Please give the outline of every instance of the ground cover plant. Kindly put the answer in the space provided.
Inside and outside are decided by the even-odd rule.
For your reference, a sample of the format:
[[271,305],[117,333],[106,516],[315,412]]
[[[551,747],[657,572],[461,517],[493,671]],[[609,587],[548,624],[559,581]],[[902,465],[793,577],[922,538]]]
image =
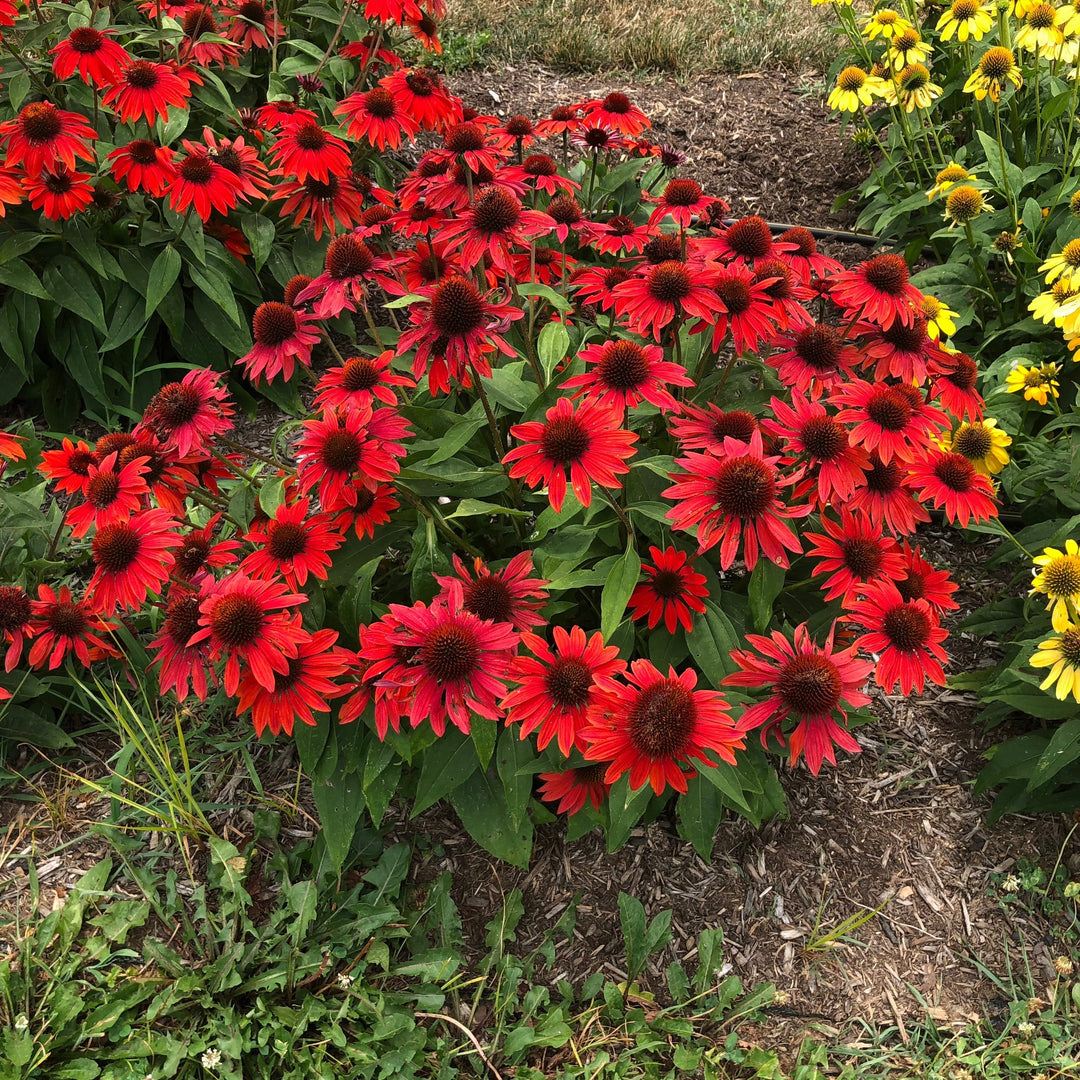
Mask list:
[[978,359],[980,385],[993,409],[995,423],[962,436],[985,457],[1009,513],[1022,528],[994,560],[1017,566],[1018,577],[1030,577],[1030,596],[1000,599],[968,618],[963,627],[1002,644],[1001,663],[958,678],[954,685],[979,692],[987,722],[997,724],[1019,712],[1045,723],[1000,747],[979,783],[984,788],[1001,787],[993,815],[1020,809],[1062,810],[1080,806],[1080,759],[1078,594],[1076,429],[1076,261],[1080,247],[1076,125],[1078,20],[1071,4],[1025,3],[1005,8],[959,0],[941,11],[877,5],[864,17],[841,5],[835,12],[855,51],[841,61],[829,103],[853,120],[853,136],[872,158],[872,174],[859,191],[864,206],[858,221],[884,238],[899,238],[912,260],[925,250],[935,263],[915,278],[936,293],[931,312],[943,315],[942,333]]
[[[11,213],[41,218],[65,243],[85,228],[75,202],[41,197],[35,184],[64,175],[87,206],[104,189],[133,245],[161,245],[165,209],[180,215],[132,304],[145,330],[176,284],[193,302],[230,300],[206,285],[207,234],[253,239],[227,256],[258,287],[249,340],[234,348],[234,388],[211,365],[158,388],[139,385],[146,333],[130,346],[132,426],[50,448],[29,430],[4,437],[9,525],[4,553],[7,733],[60,744],[67,736],[53,721],[88,697],[81,666],[106,686],[123,677],[154,678],[160,692],[249,715],[257,734],[293,736],[314,790],[334,862],[344,865],[361,813],[378,826],[392,798],[410,798],[415,814],[443,798],[489,851],[519,865],[529,861],[534,823],[567,813],[572,836],[602,824],[613,847],[674,801],[682,834],[706,857],[725,808],[761,822],[783,808],[771,754],[818,772],[837,750],[857,752],[869,677],[888,692],[944,682],[941,614],[956,607],[948,574],[908,539],[932,507],[952,523],[989,523],[996,518],[991,455],[965,455],[953,443],[984,416],[971,360],[944,346],[900,255],[878,255],[849,270],[819,253],[804,229],[778,236],[759,218],[727,219],[728,207],[679,174],[681,154],[648,140],[649,119],[622,93],[556,105],[547,118],[468,115],[431,68],[404,68],[380,29],[407,24],[434,49],[436,31],[409,7],[370,13],[374,27],[348,7],[314,20],[330,32],[318,54],[289,67],[296,97],[258,103],[264,76],[245,79],[244,137],[202,129],[202,143],[184,138],[188,98],[138,97],[147,66],[167,83],[182,58],[203,84],[266,69],[264,86],[273,94],[285,79],[271,35],[250,45],[246,71],[231,62],[243,48],[196,50],[209,26],[187,11],[169,61],[149,22],[126,34],[83,24],[93,13],[76,11],[69,26],[18,14],[17,31],[55,39],[2,124]],[[155,166],[123,184],[73,177],[74,158],[95,162],[96,122],[121,144],[104,159],[105,171],[146,133],[125,123],[161,123]],[[302,413],[258,448],[233,441],[238,379]],[[108,354],[92,318],[67,306],[72,332]],[[111,269],[89,285],[103,311]],[[419,160],[396,153],[423,134]],[[128,220],[131,205],[149,205],[151,218]],[[169,123],[185,155],[172,164]]]

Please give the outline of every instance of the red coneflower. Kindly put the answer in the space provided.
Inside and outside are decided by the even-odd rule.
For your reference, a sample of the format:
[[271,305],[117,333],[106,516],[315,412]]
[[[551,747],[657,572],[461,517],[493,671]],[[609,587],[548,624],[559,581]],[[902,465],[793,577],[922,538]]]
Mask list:
[[862,345],[864,371],[873,368],[874,377],[880,381],[890,376],[906,383],[922,385],[927,379],[928,371],[939,366],[948,357],[927,333],[927,319],[916,311],[910,324],[897,320],[885,331],[870,323],[860,323],[857,328],[865,336]]
[[288,673],[288,659],[297,655],[298,646],[308,638],[297,617],[282,610],[307,602],[307,596],[288,592],[284,582],[253,580],[238,571],[216,582],[209,582],[200,604],[199,628],[189,641],[188,647],[207,640],[211,658],[225,657],[224,686],[229,697],[237,693],[242,665],[262,687],[272,691],[275,687],[275,672]]
[[329,514],[356,505],[361,489],[374,490],[379,482],[387,482],[400,470],[396,458],[403,455],[403,448],[398,444],[386,444],[375,436],[369,427],[373,415],[370,409],[355,408],[344,412],[326,412],[320,417],[303,421],[304,434],[296,446],[299,491],[305,495],[316,487],[319,504]]
[[261,737],[267,729],[274,735],[284,732],[291,736],[296,719],[314,727],[318,722],[314,713],[329,711],[331,699],[349,692],[349,687],[334,682],[354,665],[353,653],[335,644],[339,634],[331,629],[321,629],[308,636],[298,644],[296,657],[289,657],[286,672],[275,672],[275,683],[272,689],[265,687],[249,672],[244,672],[239,682],[236,716],[240,716],[250,709],[256,735]]
[[577,264],[575,259],[553,248],[543,247],[535,247],[529,251],[522,251],[511,255],[511,269],[513,277],[519,282],[525,282],[530,280],[549,285],[557,285],[565,279],[568,271],[572,272]]
[[629,217],[622,215],[615,215],[603,223],[591,222],[584,226],[583,233],[587,243],[601,253],[610,255],[635,254],[642,252],[647,244],[657,233],[650,225],[638,225]]
[[364,93],[349,94],[334,110],[334,115],[343,118],[343,127],[351,139],[366,142],[383,152],[386,148],[399,149],[404,139],[412,141],[421,127],[409,114],[399,107],[392,93],[384,86],[379,85]]
[[844,268],[841,263],[820,253],[814,236],[807,228],[795,227],[780,234],[777,238],[777,242],[789,247],[785,257],[794,270],[800,275],[804,282],[809,282],[813,276],[820,278],[842,272]]
[[309,517],[310,499],[302,498],[292,505],[281,504],[271,519],[264,520],[253,526],[243,539],[258,546],[240,565],[240,571],[256,579],[270,579],[280,574],[291,588],[297,589],[305,585],[309,576],[324,581],[332,561],[329,553],[341,545],[344,537],[332,527],[328,514],[316,514]]
[[631,277],[630,272],[621,266],[603,267],[598,266],[576,271],[571,280],[569,287],[575,291],[577,301],[581,304],[589,304],[597,307],[602,311],[609,311],[615,304],[614,288]]
[[650,215],[648,224],[652,226],[665,217],[671,217],[683,230],[691,227],[694,218],[704,214],[713,201],[712,197],[706,195],[700,185],[695,180],[675,178],[669,181],[660,196],[646,196],[646,200],[658,204]]
[[326,411],[368,406],[372,407],[375,400],[394,407],[399,403],[393,386],[415,387],[414,381],[406,376],[395,373],[390,367],[395,353],[388,349],[375,358],[358,356],[347,358],[343,366],[328,369],[318,380],[314,402],[315,408]]
[[424,48],[437,54],[441,55],[443,50],[441,43],[437,35],[438,26],[435,20],[424,13],[417,17],[406,18],[403,25],[408,26],[413,37],[422,43]]
[[727,437],[719,454],[690,453],[675,461],[684,473],[671,475],[675,483],[662,493],[678,503],[667,514],[674,528],[685,530],[697,527],[699,550],[704,551],[721,542],[720,564],[725,571],[732,565],[742,541],[744,562],[750,571],[756,565],[760,551],[768,559],[785,569],[789,564],[788,551],[801,553],[800,541],[784,520],[805,516],[811,512],[811,506],[786,507],[781,501],[781,490],[795,482],[795,476],[782,477],[777,468],[778,456],[765,456],[760,431],[755,431],[747,444]]
[[94,188],[89,182],[89,175],[70,170],[62,164],[57,164],[50,168],[44,168],[35,175],[25,177],[22,182],[32,208],[42,211],[48,219],[55,221],[66,220],[83,210],[94,201]]
[[348,173],[351,163],[347,144],[339,138],[324,130],[316,121],[307,118],[293,121],[279,136],[269,153],[279,174],[301,181],[311,178],[327,183],[331,175],[344,175]]
[[388,292],[405,295],[427,287],[433,287],[446,277],[461,276],[460,266],[453,257],[447,255],[444,248],[437,242],[417,241],[415,248],[402,251],[394,257],[396,271],[404,283],[403,287],[395,283],[383,282]]
[[120,185],[122,181],[130,192],[142,190],[153,197],[162,197],[175,177],[175,170],[172,165],[175,152],[166,147],[159,147],[149,139],[137,139],[107,154],[111,176]]
[[38,599],[32,602],[32,620],[27,633],[35,638],[28,655],[30,667],[37,669],[47,664],[49,671],[58,668],[70,651],[85,667],[89,667],[93,660],[107,656],[115,657],[121,654],[101,636],[117,629],[117,624],[106,620],[84,599],[75,600],[68,585],[61,586],[58,593],[49,586],[41,583],[38,587]]
[[208,368],[191,370],[180,381],[167,384],[153,397],[144,412],[143,424],[161,439],[167,449],[174,450],[179,457],[207,456],[216,437],[232,429],[232,406],[223,383],[223,375]]
[[380,80],[380,85],[390,92],[402,110],[427,130],[441,130],[450,124],[459,121],[462,115],[460,101],[449,94],[438,75],[430,69],[424,71],[401,69]]
[[242,49],[233,41],[203,40],[207,35],[216,38],[222,36],[209,5],[196,2],[186,4],[180,21],[184,35],[178,46],[178,54],[184,61],[209,66],[216,64],[223,67],[226,62],[236,66]]
[[824,405],[809,401],[796,391],[792,391],[790,405],[774,396],[769,403],[775,419],[765,419],[761,426],[768,432],[784,440],[787,456],[805,463],[810,471],[810,482],[816,488],[815,499],[820,506],[830,505],[835,500],[846,500],[863,481],[865,471],[870,465],[866,450],[851,445],[847,430],[835,419],[828,415]]
[[930,520],[928,513],[912,493],[907,481],[907,468],[897,460],[884,464],[878,455],[870,454],[870,466],[865,475],[864,485],[858,488],[852,496],[848,506],[851,510],[864,512],[874,524],[886,527],[896,536],[913,533],[918,523]]
[[545,619],[539,613],[547,601],[546,580],[529,576],[534,570],[531,552],[525,551],[513,557],[505,568],[491,571],[480,557],[476,557],[472,573],[455,553],[452,558],[456,576],[434,576],[445,593],[455,581],[461,587],[464,610],[476,615],[485,621],[510,624],[516,631],[524,631],[544,623]]
[[507,302],[492,302],[490,293],[485,295],[467,278],[452,274],[433,287],[417,290],[428,302],[417,301],[410,305],[409,312],[413,327],[402,334],[397,345],[398,356],[416,348],[413,373],[418,380],[426,370],[428,359],[438,347],[456,379],[460,381],[468,365],[473,364],[481,374],[490,371],[484,356],[497,350],[508,356],[516,356],[516,351],[501,335],[501,327],[511,321],[524,317],[524,310]]
[[150,593],[158,594],[169,575],[174,559],[172,550],[183,542],[176,528],[177,524],[164,509],[154,508],[141,511],[125,521],[116,520],[98,527],[91,546],[95,569],[86,592],[98,611],[109,613],[118,607],[127,611],[137,611]]
[[497,270],[512,272],[511,245],[529,246],[530,241],[552,230],[555,223],[547,214],[524,208],[517,196],[503,186],[489,185],[476,194],[469,209],[443,227],[440,237],[451,250],[461,248],[461,263],[464,270],[469,270],[487,256]]
[[441,212],[422,203],[418,203],[409,208],[398,211],[389,220],[395,233],[407,239],[418,235],[425,236],[438,231],[445,220],[445,216]]
[[585,113],[584,124],[602,125],[633,138],[639,135],[644,129],[651,127],[651,123],[642,110],[632,104],[628,96],[620,92],[612,92],[602,99],[593,99],[580,103],[578,107]]
[[161,665],[158,679],[159,691],[163,694],[172,689],[179,701],[184,701],[190,692],[200,701],[205,701],[208,695],[210,682],[217,686],[217,672],[211,663],[209,644],[204,640],[194,645],[187,644],[199,629],[201,595],[186,589],[177,589],[170,593],[160,631],[150,643],[149,648],[157,651],[153,663]]
[[937,616],[924,599],[905,601],[893,583],[881,581],[868,590],[864,598],[850,605],[848,617],[869,631],[856,640],[855,647],[870,653],[880,655],[876,670],[876,683],[889,694],[899,681],[902,695],[910,695],[914,689],[922,694],[926,678],[939,685],[944,685],[945,677],[942,665],[947,662],[947,656],[940,643],[948,637],[947,631],[939,625]]
[[170,106],[185,108],[191,92],[189,83],[168,65],[144,60],[133,60],[106,89],[102,101],[107,106],[116,107],[123,122],[127,124],[144,118],[151,127],[158,116],[167,121]]
[[185,501],[188,494],[198,483],[194,470],[195,458],[179,459],[174,450],[167,449],[153,432],[140,425],[135,429],[136,441],[119,451],[118,464],[124,466],[137,459],[142,459],[147,469],[144,478],[149,488],[150,496],[163,508],[168,510],[171,516],[181,519],[186,518]]
[[317,319],[336,318],[343,310],[354,311],[365,305],[368,286],[374,281],[381,281],[381,272],[388,264],[387,258],[374,252],[356,235],[346,234],[331,241],[326,251],[323,272],[296,296],[295,303],[302,304],[314,299],[313,311]]
[[602,635],[597,632],[587,639],[584,631],[576,625],[569,630],[556,626],[552,630],[554,646],[550,646],[539,636],[526,632],[521,635],[521,641],[532,654],[515,657],[508,672],[508,679],[519,684],[505,697],[503,705],[507,712],[505,724],[521,723],[520,738],[524,740],[538,729],[537,746],[542,751],[554,740],[565,757],[576,747],[583,751],[586,745],[581,735],[589,705],[595,695],[595,679],[600,676],[613,676],[624,672],[627,663],[618,658],[618,646],[605,646]]
[[978,421],[982,419],[984,408],[983,398],[975,388],[979,375],[978,364],[964,353],[946,353],[934,375],[929,394],[930,400],[938,399],[946,411],[960,420]]
[[10,166],[19,166],[31,177],[45,169],[62,164],[70,174],[75,171],[77,157],[92,162],[95,154],[89,143],[98,137],[96,131],[81,114],[58,109],[48,101],[25,105],[15,117],[0,124],[0,145],[6,145],[6,163]]
[[853,513],[844,508],[839,523],[822,514],[821,523],[827,535],[808,533],[803,535],[814,545],[807,555],[820,557],[810,575],[830,574],[823,584],[824,598],[827,602],[840,597],[845,606],[876,581],[885,580],[896,581],[904,574],[904,565],[900,549],[894,540],[883,535],[882,524],[873,522],[865,513]]
[[608,675],[596,678],[597,691],[583,734],[587,744],[585,759],[609,763],[603,780],[610,784],[629,771],[629,787],[636,791],[648,781],[657,796],[669,785],[680,794],[687,794],[687,778],[695,774],[695,760],[709,767],[714,764],[707,755],[711,752],[730,764],[735,764],[734,750],[745,748],[744,730],[729,717],[729,705],[720,691],[695,689],[698,675],[691,669],[678,674],[673,667],[666,676],[646,659],[633,660],[622,684]]
[[306,122],[315,122],[318,118],[316,113],[312,110],[302,108],[290,99],[269,101],[255,110],[255,116],[258,123],[271,131],[276,131],[281,128],[295,123]]
[[364,17],[375,22],[401,24],[408,18],[415,18],[420,16],[421,12],[414,0],[364,0]]
[[97,464],[98,459],[95,453],[82,439],[75,444],[64,437],[61,450],[42,450],[39,470],[43,476],[57,485],[57,490],[69,494],[81,491],[89,472],[89,466]]
[[680,321],[688,316],[698,316],[706,325],[715,322],[717,306],[716,296],[709,287],[711,277],[701,265],[695,267],[673,260],[662,262],[619,284],[613,289],[615,314],[618,318],[625,319],[631,332],[660,340],[663,329],[674,320]]
[[319,333],[310,326],[316,318],[283,302],[269,301],[258,306],[253,316],[252,329],[254,342],[252,350],[235,363],[244,367],[246,376],[253,381],[261,379],[271,381],[281,374],[287,382],[292,379],[297,361],[305,368],[310,367],[312,348],[319,339]]
[[28,595],[21,587],[10,585],[0,585],[0,640],[7,643],[4,666],[6,671],[12,671],[21,658],[23,646],[31,631],[32,602]]
[[[438,737],[444,734],[448,719],[465,734],[469,733],[472,713],[493,720],[502,716],[501,702],[506,696],[505,677],[519,636],[508,623],[489,623],[464,610],[461,586],[456,582],[429,606],[418,602],[411,607],[391,603],[389,617],[398,623],[392,635],[394,650],[389,659],[371,655],[366,634],[358,654],[361,661],[377,659],[365,672],[364,680],[391,688],[395,686],[411,689],[411,700],[407,702],[409,719],[414,728],[427,718]],[[402,660],[400,650],[406,650],[407,659]]]
[[224,31],[224,36],[240,45],[243,49],[248,50],[253,48],[270,49],[274,40],[282,37],[285,31],[283,26],[266,7],[262,0],[242,0],[232,13],[232,19]]
[[[205,147],[211,158],[233,175],[237,180],[241,197],[259,199],[264,198],[270,183],[265,165],[260,161],[257,149],[246,143],[243,136],[229,139],[217,136],[209,127],[203,127],[203,136]],[[202,148],[183,140],[184,149]]]
[[574,397],[584,396],[602,404],[615,406],[620,410],[633,409],[643,400],[665,411],[678,412],[680,405],[664,386],[688,387],[695,385],[681,366],[663,360],[663,350],[657,345],[642,345],[625,338],[587,347],[577,355],[591,367],[584,373],[566,380],[562,385],[563,389],[577,388]]
[[959,605],[951,596],[958,588],[945,570],[937,570],[922,556],[920,547],[911,548],[906,539],[903,544],[902,557],[903,567],[907,577],[893,581],[902,598],[906,601],[921,599],[926,601],[939,617],[949,610],[958,610]]
[[557,803],[556,813],[576,814],[581,811],[588,800],[597,812],[609,793],[611,785],[604,783],[603,777],[607,767],[602,763],[569,769],[561,772],[541,773],[538,778],[543,782],[537,793],[544,801]]
[[621,149],[626,145],[627,141],[623,135],[615,129],[602,124],[592,122],[591,117],[572,133],[570,141],[577,149],[591,152],[594,158],[602,152],[609,152]]
[[709,596],[705,575],[695,572],[688,562],[688,554],[670,546],[663,550],[650,545],[651,564],[646,563],[641,566],[647,580],[636,586],[629,603],[633,620],[648,618],[647,626],[651,630],[663,620],[668,633],[674,634],[680,624],[688,634],[693,630],[693,612],[702,613],[706,610],[702,598]]
[[181,542],[174,552],[173,574],[178,580],[189,581],[211,568],[218,568],[235,563],[241,546],[236,539],[215,540],[216,531],[222,518],[222,513],[215,513],[203,528],[193,528],[181,536]]
[[334,521],[334,528],[344,534],[352,525],[358,539],[374,536],[375,528],[390,521],[390,513],[399,507],[399,502],[393,497],[395,489],[388,485],[378,485],[374,491],[367,488],[358,489],[356,504],[340,512]]
[[[525,158],[520,167],[520,174],[532,189],[542,191],[555,198],[560,190],[572,197],[572,192],[580,190],[580,184],[559,174],[557,165],[552,158],[544,154],[534,154]],[[547,212],[551,215],[550,205]]]
[[819,324],[804,328],[776,342],[777,351],[766,358],[766,362],[777,370],[777,376],[784,385],[809,394],[814,400],[850,378],[852,369],[859,358],[859,352],[848,343],[836,328],[825,324]]
[[697,242],[709,258],[717,259],[725,263],[739,262],[752,267],[756,261],[786,251],[774,241],[769,224],[760,216],[750,215],[736,221],[726,228],[716,231],[716,235],[703,238]]
[[931,498],[934,509],[944,508],[945,516],[950,523],[955,522],[966,528],[970,520],[984,522],[998,515],[993,483],[987,476],[980,475],[969,460],[959,453],[932,450],[924,459],[913,464],[909,471],[909,482],[924,501]]
[[320,240],[324,230],[334,234],[338,225],[347,230],[359,222],[362,212],[362,196],[348,177],[341,178],[332,175],[326,183],[309,177],[306,181],[285,181],[272,191],[271,198],[282,201],[281,214],[283,218],[295,211],[294,227],[306,220],[310,220],[315,239]]
[[169,185],[168,191],[170,208],[181,214],[190,206],[204,223],[214,211],[224,214],[236,206],[241,194],[241,184],[237,176],[218,162],[207,150],[183,139],[183,144],[188,151],[188,155],[176,163],[174,176]]
[[770,343],[776,332],[775,313],[768,289],[775,279],[756,280],[754,274],[744,266],[732,265],[721,269],[714,279],[712,287],[720,304],[696,331],[714,322],[711,347],[714,353],[720,352],[729,328],[737,354],[759,351],[763,342]]
[[434,157],[463,166],[473,178],[494,173],[507,156],[506,150],[497,143],[490,140],[482,122],[466,121],[449,126],[443,136],[443,147],[433,152]]
[[910,284],[907,264],[901,255],[885,254],[872,257],[853,269],[838,274],[832,281],[830,296],[849,315],[858,311],[866,319],[887,330],[897,320],[907,325],[913,324],[922,295],[919,290]]
[[560,512],[565,498],[568,471],[571,485],[579,502],[586,507],[591,504],[592,482],[614,490],[622,486],[617,476],[630,471],[629,460],[633,455],[638,435],[621,428],[622,410],[588,401],[582,402],[576,410],[567,398],[561,398],[546,412],[544,421],[532,421],[511,427],[511,435],[522,444],[505,455],[502,462],[511,465],[509,475],[514,478],[522,477],[529,487],[547,486],[550,504],[556,513]]
[[86,477],[82,486],[84,502],[68,511],[67,522],[76,538],[84,536],[93,524],[99,528],[118,520],[125,520],[140,509],[148,489],[144,476],[147,471],[145,459],[137,458],[122,467],[118,465],[118,452],[114,451],[103,458],[99,464],[88,464]]
[[6,217],[6,205],[18,205],[23,201],[24,191],[21,182],[21,173],[16,169],[9,169],[0,165],[0,218]]
[[541,137],[548,137],[556,135],[565,135],[570,133],[580,126],[581,122],[577,106],[555,106],[548,117],[539,121],[535,126],[536,134]]
[[747,444],[754,433],[760,431],[760,424],[754,415],[744,410],[725,411],[715,404],[707,403],[703,408],[685,403],[682,408],[683,415],[672,417],[670,421],[670,430],[680,445],[680,450],[705,450],[723,455],[725,439],[730,437]]
[[[803,754],[811,773],[817,776],[825,759],[836,766],[834,745],[854,754],[861,749],[847,729],[847,715],[844,705],[859,707],[869,704],[870,698],[861,691],[875,664],[855,658],[855,647],[834,651],[835,623],[823,647],[815,645],[804,622],[794,630],[794,643],[775,630],[770,638],[751,634],[746,639],[762,656],[743,650],[734,650],[730,656],[742,670],[725,677],[722,684],[743,687],[769,687],[773,693],[768,699],[746,709],[739,721],[746,730],[764,726],[760,740],[765,747],[771,734],[776,736],[781,746],[790,743],[790,763],[793,768]],[[786,737],[781,727],[793,717],[798,722]],[[840,724],[834,717],[839,712]]]
[[130,58],[124,48],[110,38],[113,31],[101,31],[88,26],[74,28],[68,36],[49,51],[53,59],[53,72],[59,80],[67,79],[77,71],[83,82],[99,87],[114,81]]
[[797,274],[781,256],[774,256],[759,260],[754,264],[753,281],[764,285],[766,293],[773,306],[772,314],[778,328],[782,330],[811,327],[815,322],[804,304],[814,298],[814,292],[800,283]]
[[[912,399],[905,394],[902,386],[869,383],[860,380],[846,383],[830,397],[831,403],[840,408],[836,420],[850,427],[850,438],[852,443],[874,453],[887,465],[894,459],[908,463],[914,461],[931,445],[935,426],[947,429],[948,423],[938,410],[928,411],[914,407]],[[941,422],[935,423],[937,417],[941,417]]]

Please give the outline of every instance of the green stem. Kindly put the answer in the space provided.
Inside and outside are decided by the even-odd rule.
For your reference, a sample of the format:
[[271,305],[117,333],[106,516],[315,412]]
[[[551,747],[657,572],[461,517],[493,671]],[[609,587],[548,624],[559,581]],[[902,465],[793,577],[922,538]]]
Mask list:
[[1000,165],[1004,190],[1010,206],[1013,220],[1017,220],[1017,205],[1012,193],[1008,178],[1007,167],[1007,161],[1003,141],[1000,117],[1000,106],[998,101],[994,101],[995,130],[999,152]]
[[1003,322],[1003,312],[1001,303],[978,248],[970,222],[964,222],[965,233],[973,261],[986,285],[999,317]]
[[452,528],[440,512],[434,507],[427,505],[417,496],[399,483],[395,485],[397,493],[401,494],[419,513],[434,523],[435,527],[444,534],[449,541],[462,552],[474,558],[482,558],[482,553]]

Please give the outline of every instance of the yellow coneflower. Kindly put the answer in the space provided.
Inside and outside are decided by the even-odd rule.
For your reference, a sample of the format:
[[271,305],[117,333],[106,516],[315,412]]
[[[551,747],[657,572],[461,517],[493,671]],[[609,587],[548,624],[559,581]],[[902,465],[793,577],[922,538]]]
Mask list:
[[918,30],[913,27],[894,36],[886,57],[888,65],[892,70],[900,71],[905,67],[914,63],[925,63],[931,51],[931,46],[927,43],[920,40]]
[[928,199],[932,199],[937,195],[959,182],[978,179],[976,175],[957,163],[950,161],[945,168],[938,172],[935,178],[935,184],[927,193]]
[[879,36],[886,39],[891,38],[907,29],[914,29],[910,23],[894,10],[885,8],[875,12],[864,20],[863,27],[864,36],[871,40]]
[[1014,231],[1004,230],[991,242],[992,249],[1003,257],[1008,265],[1012,266],[1014,262],[1014,253],[1023,245],[1020,239],[1021,227],[1020,224]]
[[1071,288],[1075,283],[1080,288],[1080,239],[1074,239],[1065,244],[1062,251],[1053,255],[1042,263],[1039,268],[1040,272],[1045,272],[1045,281],[1048,285],[1060,278]]
[[1058,699],[1063,700],[1072,694],[1076,702],[1080,704],[1080,626],[1067,622],[1059,636],[1042,641],[1028,663],[1035,669],[1051,668],[1039,688],[1045,690],[1053,688]]
[[999,101],[1001,93],[1008,81],[1018,88],[1022,85],[1022,75],[1014,54],[1010,49],[996,45],[982,55],[975,70],[971,74],[963,86],[964,91],[973,93],[977,100],[982,100],[989,95],[993,102]]
[[946,199],[945,220],[951,222],[951,226],[968,224],[984,212],[992,209],[989,203],[978,189],[969,185],[961,185],[953,188],[949,193]]
[[942,92],[942,88],[931,82],[929,70],[922,63],[915,63],[907,66],[894,77],[894,81],[885,84],[884,100],[891,105],[899,104],[907,112],[911,112],[918,108],[928,108]]
[[936,297],[925,293],[920,303],[920,311],[927,321],[926,331],[929,337],[937,341],[941,336],[950,337],[956,332],[955,319],[958,314]]
[[869,106],[873,101],[874,96],[882,96],[884,92],[884,85],[881,79],[868,74],[857,66],[849,66],[839,73],[836,84],[828,99],[828,106],[837,110],[855,112],[862,106]]
[[1055,48],[1063,42],[1064,35],[1057,23],[1057,10],[1053,5],[1042,0],[1031,7],[1024,16],[1024,26],[1016,33],[1015,40],[1017,47],[1034,51],[1047,52]]
[[955,35],[960,42],[966,42],[969,37],[977,42],[993,27],[995,20],[992,7],[977,0],[954,0],[948,10],[943,13],[937,24],[937,30],[941,32],[941,41],[949,41]]
[[1029,304],[1029,310],[1036,319],[1046,324],[1051,323],[1057,317],[1058,311],[1066,302],[1080,293],[1080,289],[1072,287],[1067,281],[1059,279],[1053,283],[1049,291],[1038,294]]
[[1011,436],[997,428],[997,419],[986,418],[981,421],[966,422],[961,424],[948,441],[947,449],[966,458],[978,473],[985,476],[998,475],[1009,461],[1009,454],[1006,449],[1012,442]]
[[1080,0],[1070,0],[1057,10],[1056,20],[1058,25],[1066,37],[1077,34],[1080,30]]
[[1074,539],[1067,539],[1064,551],[1053,548],[1045,548],[1043,554],[1034,558],[1034,564],[1031,594],[1042,593],[1048,598],[1047,610],[1051,613],[1051,620],[1054,630],[1058,633],[1065,631],[1070,622],[1079,620],[1077,613],[1080,602],[1080,547]]
[[1040,406],[1045,406],[1051,397],[1055,399],[1059,396],[1059,385],[1055,378],[1060,369],[1057,364],[1047,363],[1036,367],[1018,366],[1007,375],[1005,385],[1007,392],[1023,392],[1024,400],[1037,402]]
[[1043,0],[1010,0],[1008,14],[1018,19],[1023,19],[1032,8]]

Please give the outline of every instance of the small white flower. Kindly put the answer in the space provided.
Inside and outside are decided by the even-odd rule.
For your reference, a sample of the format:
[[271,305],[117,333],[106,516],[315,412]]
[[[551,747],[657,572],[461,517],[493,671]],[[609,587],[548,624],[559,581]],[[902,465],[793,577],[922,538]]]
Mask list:
[[1030,1036],[1035,1032],[1036,1028],[1034,1024],[1029,1022],[1022,1022],[1017,1025],[1017,1029],[1020,1034],[1026,1037]]
[[346,973],[339,973],[337,976],[337,980],[338,986],[342,989],[347,989],[353,984],[354,978]]
[[208,1070],[215,1070],[220,1064],[222,1060],[222,1056],[220,1050],[216,1048],[211,1048],[202,1054],[200,1058],[201,1065]]
[[1015,892],[1019,891],[1021,883],[1018,877],[1014,874],[1010,874],[1002,880],[1001,886],[1004,891],[1009,892]]
[[24,1031],[28,1029],[29,1025],[29,1018],[24,1014],[20,1014],[16,1019],[14,1023],[14,1027],[16,1031]]

